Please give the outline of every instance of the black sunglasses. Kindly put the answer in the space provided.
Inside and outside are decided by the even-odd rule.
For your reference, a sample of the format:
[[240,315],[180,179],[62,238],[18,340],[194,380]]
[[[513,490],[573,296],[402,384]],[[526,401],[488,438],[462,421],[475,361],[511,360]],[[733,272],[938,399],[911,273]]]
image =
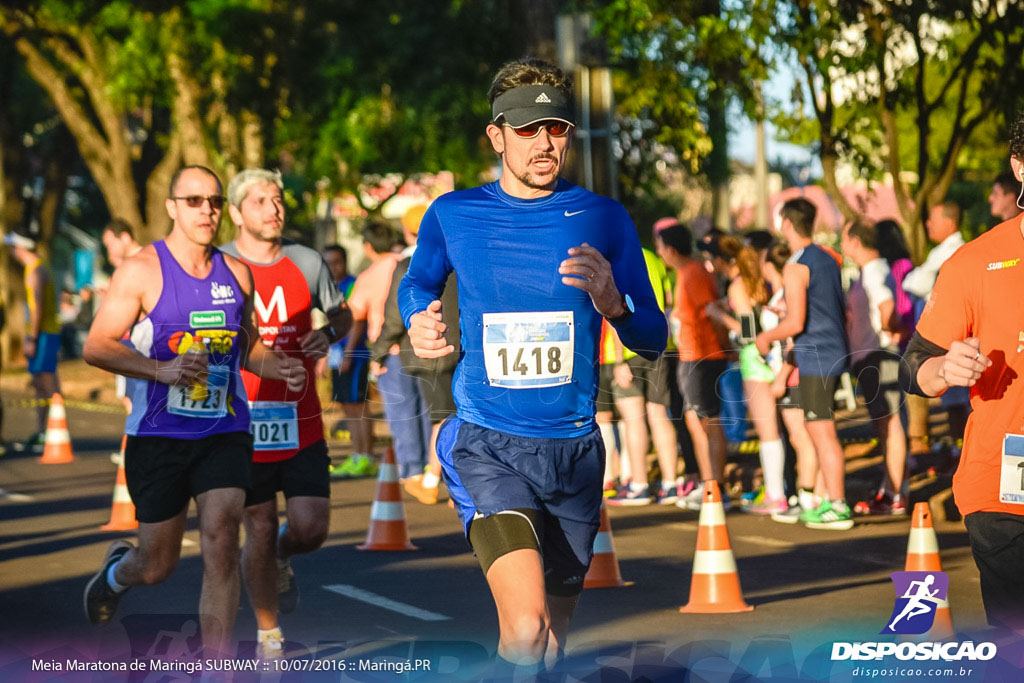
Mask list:
[[171,197],[174,200],[182,200],[191,208],[200,208],[205,201],[209,201],[210,205],[213,210],[222,210],[225,199],[223,195],[218,195],[204,196],[194,195],[189,196]]

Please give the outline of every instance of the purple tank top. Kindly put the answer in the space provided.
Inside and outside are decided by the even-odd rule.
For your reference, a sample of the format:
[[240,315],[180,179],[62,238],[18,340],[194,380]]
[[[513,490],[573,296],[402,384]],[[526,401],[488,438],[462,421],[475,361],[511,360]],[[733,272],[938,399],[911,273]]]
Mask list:
[[220,250],[213,249],[211,271],[205,279],[196,278],[185,272],[169,251],[164,240],[153,243],[159,257],[163,286],[158,301],[147,317],[132,327],[131,343],[139,353],[155,360],[168,360],[204,347],[209,354],[210,373],[205,385],[173,386],[153,381],[131,381],[132,412],[127,420],[126,433],[137,436],[161,436],[185,439],[198,439],[215,434],[249,430],[248,406],[239,371],[240,358],[247,341],[241,337],[241,325],[244,308],[244,297]]

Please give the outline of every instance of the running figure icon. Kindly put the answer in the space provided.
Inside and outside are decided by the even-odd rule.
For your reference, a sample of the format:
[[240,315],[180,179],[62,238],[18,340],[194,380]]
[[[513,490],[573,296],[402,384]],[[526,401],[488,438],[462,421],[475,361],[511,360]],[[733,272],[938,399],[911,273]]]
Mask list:
[[939,592],[938,587],[933,591],[928,589],[934,582],[935,578],[933,574],[928,574],[924,580],[911,582],[905,594],[901,597],[909,600],[902,611],[887,627],[891,630],[895,630],[895,624],[905,617],[907,621],[917,616],[933,611],[936,603],[929,598],[935,598]]

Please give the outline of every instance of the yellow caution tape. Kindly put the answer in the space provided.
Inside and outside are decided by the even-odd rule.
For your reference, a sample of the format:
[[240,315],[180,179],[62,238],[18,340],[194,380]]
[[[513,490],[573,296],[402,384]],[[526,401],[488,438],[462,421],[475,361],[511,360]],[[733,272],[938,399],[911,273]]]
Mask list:
[[[109,414],[127,415],[122,407],[71,399],[65,399],[64,404],[66,407],[89,412]],[[19,398],[3,397],[2,402],[5,407],[35,408],[42,407],[49,407],[51,403],[51,399],[28,398]]]

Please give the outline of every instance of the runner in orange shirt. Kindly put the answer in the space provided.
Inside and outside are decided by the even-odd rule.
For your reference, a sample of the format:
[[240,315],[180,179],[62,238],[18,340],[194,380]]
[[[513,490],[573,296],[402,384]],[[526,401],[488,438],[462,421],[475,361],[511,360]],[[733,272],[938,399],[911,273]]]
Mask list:
[[[712,323],[706,312],[706,307],[719,298],[714,280],[698,259],[693,258],[693,234],[687,226],[680,224],[663,229],[660,234],[665,262],[677,271],[673,316],[680,323],[676,339],[679,354],[678,379],[679,388],[684,400],[685,421],[692,438],[702,481],[715,480],[722,485],[726,452],[726,439],[718,417],[721,411],[721,399],[717,389],[719,377],[727,370],[727,362]],[[698,510],[704,492],[702,484],[675,503],[680,508]],[[731,498],[722,490],[722,503],[728,509],[731,505]]]
[[[906,391],[926,396],[936,396],[955,386],[969,386],[973,411],[968,421],[960,464],[953,481],[954,498],[963,517],[980,576],[982,596],[989,623],[1015,629],[1024,628],[1024,469],[1024,351],[1024,299],[1013,294],[1024,290],[1024,218],[1015,216],[959,248],[943,266],[904,357],[900,378]],[[1024,108],[1010,128],[1011,165],[1015,176],[1024,179]]]

